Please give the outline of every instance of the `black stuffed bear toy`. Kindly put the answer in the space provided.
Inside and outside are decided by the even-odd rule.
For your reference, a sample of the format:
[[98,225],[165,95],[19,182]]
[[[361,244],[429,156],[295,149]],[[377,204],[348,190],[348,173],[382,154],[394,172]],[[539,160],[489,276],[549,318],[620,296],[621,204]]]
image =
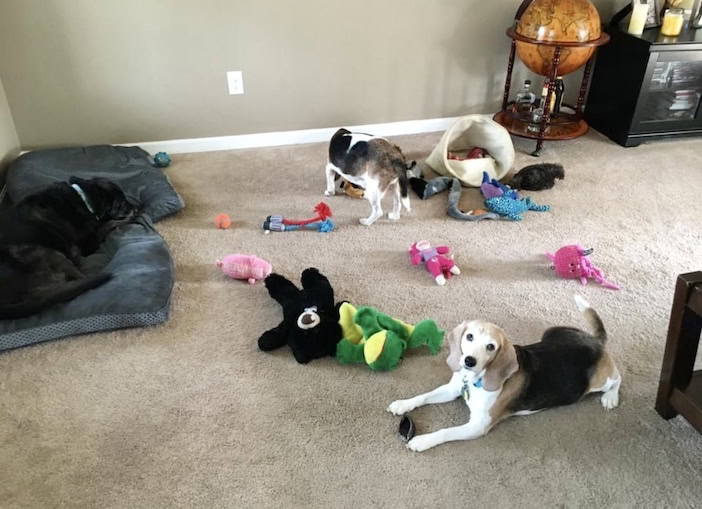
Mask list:
[[335,356],[336,346],[343,336],[339,321],[339,305],[334,305],[334,292],[327,278],[315,268],[309,268],[303,271],[301,278],[303,289],[299,290],[291,281],[278,274],[272,274],[266,278],[265,285],[271,297],[283,307],[283,321],[276,327],[264,333],[258,340],[258,346],[263,351],[270,351],[288,344],[298,363],[307,363],[313,359],[328,356]]

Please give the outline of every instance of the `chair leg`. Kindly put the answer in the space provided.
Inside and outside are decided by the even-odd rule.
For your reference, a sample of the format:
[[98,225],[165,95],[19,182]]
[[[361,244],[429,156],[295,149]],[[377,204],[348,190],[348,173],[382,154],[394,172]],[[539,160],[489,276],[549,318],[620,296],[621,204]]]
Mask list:
[[676,416],[679,412],[670,404],[670,397],[674,387],[685,389],[690,381],[692,374],[702,327],[702,317],[693,312],[687,305],[691,292],[695,290],[695,286],[702,283],[702,272],[683,274],[679,276],[676,285],[661,373],[655,408],[663,418],[668,419]]

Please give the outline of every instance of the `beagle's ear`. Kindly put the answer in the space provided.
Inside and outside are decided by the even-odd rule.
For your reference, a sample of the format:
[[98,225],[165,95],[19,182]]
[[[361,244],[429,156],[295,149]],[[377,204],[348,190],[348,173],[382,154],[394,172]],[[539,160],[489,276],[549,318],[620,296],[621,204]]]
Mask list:
[[503,331],[500,329],[500,346],[495,357],[489,365],[483,380],[483,385],[487,391],[496,391],[500,389],[506,380],[512,376],[519,368],[516,351],[512,343],[506,337]]
[[453,372],[458,372],[461,368],[460,363],[460,359],[462,355],[461,344],[461,339],[467,326],[468,322],[464,321],[456,327],[448,334],[447,341],[449,348],[449,355],[446,361]]

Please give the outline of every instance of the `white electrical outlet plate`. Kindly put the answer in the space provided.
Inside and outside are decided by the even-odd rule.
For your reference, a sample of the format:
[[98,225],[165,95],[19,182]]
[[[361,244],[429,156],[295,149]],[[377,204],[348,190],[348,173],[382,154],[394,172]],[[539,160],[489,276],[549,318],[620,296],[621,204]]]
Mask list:
[[227,77],[228,89],[230,95],[244,94],[243,75],[241,71],[229,71],[226,73]]

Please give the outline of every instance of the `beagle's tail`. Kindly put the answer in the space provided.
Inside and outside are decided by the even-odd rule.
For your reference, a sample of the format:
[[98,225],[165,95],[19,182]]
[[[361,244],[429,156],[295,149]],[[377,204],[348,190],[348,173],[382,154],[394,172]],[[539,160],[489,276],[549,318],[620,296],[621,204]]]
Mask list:
[[401,202],[407,212],[411,212],[409,197],[408,193],[409,181],[408,171],[412,170],[417,163],[413,161],[408,165],[401,159],[394,160],[394,169],[398,176],[401,198]]
[[593,336],[604,344],[607,339],[607,334],[603,322],[597,313],[584,298],[575,294],[574,299],[578,308],[583,314],[593,331]]

